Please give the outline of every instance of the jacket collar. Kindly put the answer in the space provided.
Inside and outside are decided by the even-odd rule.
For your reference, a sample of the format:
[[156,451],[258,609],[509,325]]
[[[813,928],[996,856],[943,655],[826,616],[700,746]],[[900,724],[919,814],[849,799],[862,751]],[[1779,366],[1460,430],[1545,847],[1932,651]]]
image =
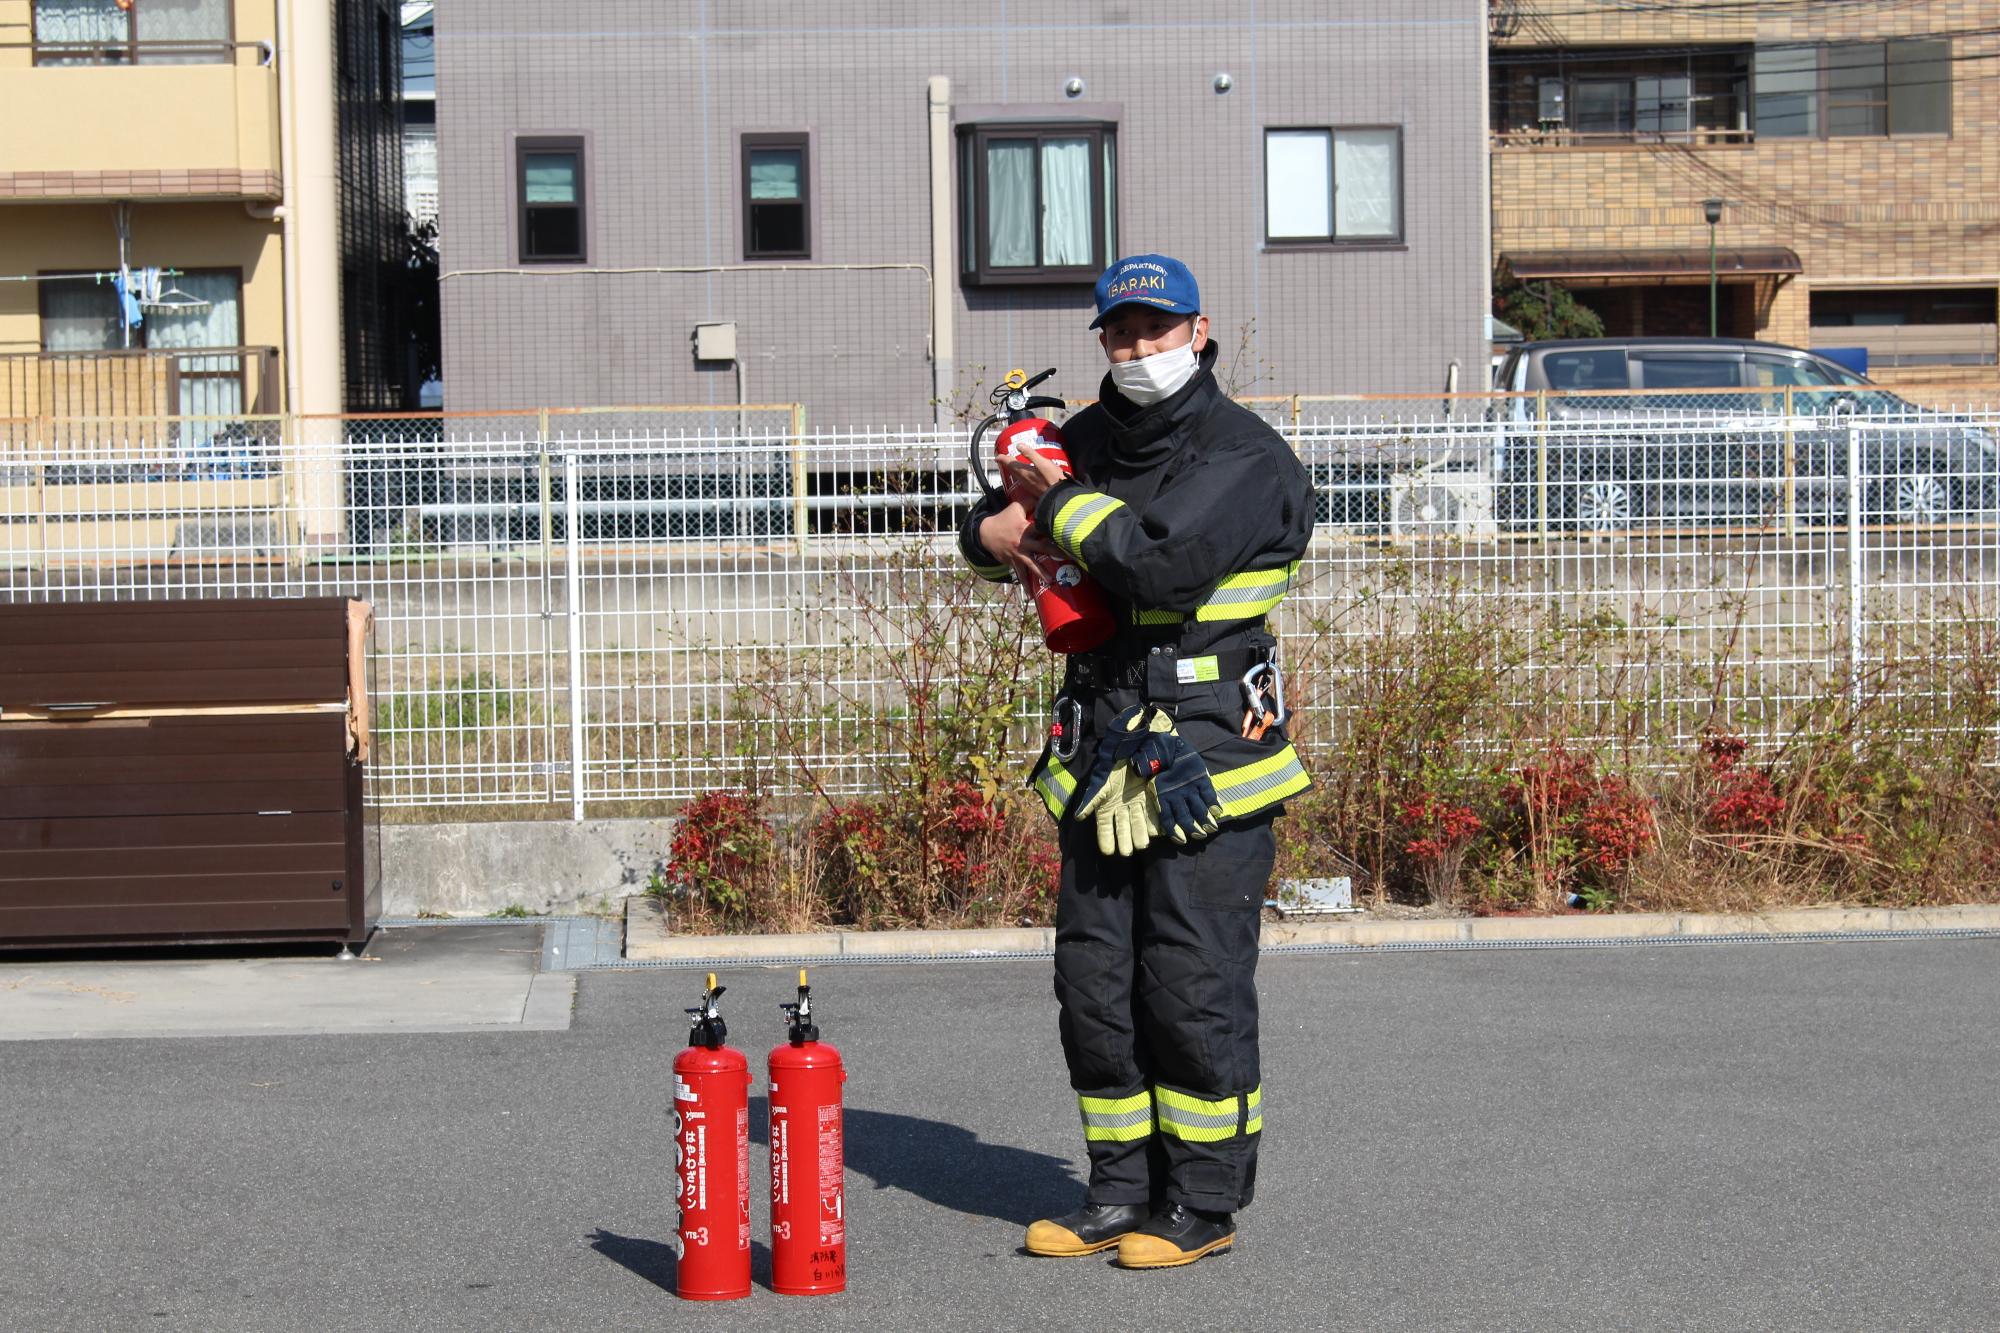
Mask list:
[[1107,371],[1100,385],[1099,400],[1109,426],[1114,455],[1124,462],[1147,463],[1173,451],[1177,437],[1189,423],[1204,415],[1221,391],[1212,372],[1220,352],[1213,336],[1198,355],[1197,368],[1187,384],[1169,398],[1144,408],[1119,393]]

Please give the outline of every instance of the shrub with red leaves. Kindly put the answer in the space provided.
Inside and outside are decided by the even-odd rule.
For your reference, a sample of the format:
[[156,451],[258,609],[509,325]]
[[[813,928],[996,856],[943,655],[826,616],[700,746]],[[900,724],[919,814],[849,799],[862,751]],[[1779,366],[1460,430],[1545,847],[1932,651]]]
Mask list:
[[1599,778],[1594,792],[1574,821],[1586,864],[1609,875],[1621,872],[1657,841],[1657,829],[1652,801],[1635,790],[1623,779],[1613,775]]
[[713,791],[696,798],[684,808],[670,846],[670,859],[662,874],[667,884],[696,897],[700,904],[722,910],[725,914],[740,914],[749,905],[756,887],[770,870],[776,847],[776,833],[763,814],[761,797],[743,792]]
[[1510,835],[1527,855],[1537,893],[1545,907],[1559,901],[1563,886],[1579,878],[1593,884],[1623,873],[1635,859],[1658,842],[1654,803],[1620,776],[1599,774],[1595,755],[1552,742],[1542,754],[1524,764],[1504,794],[1512,814]]

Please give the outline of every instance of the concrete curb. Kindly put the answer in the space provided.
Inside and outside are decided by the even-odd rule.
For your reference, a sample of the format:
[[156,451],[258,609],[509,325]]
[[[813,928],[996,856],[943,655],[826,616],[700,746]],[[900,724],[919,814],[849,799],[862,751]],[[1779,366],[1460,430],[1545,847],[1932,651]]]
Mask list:
[[[1266,923],[1262,932],[1262,947],[1339,946],[1365,947],[1416,944],[1671,940],[1713,936],[2000,930],[2000,904],[1916,909],[1822,908],[1739,915],[1689,913]],[[656,902],[628,899],[626,949],[627,961],[675,961],[838,958],[907,959],[1008,954],[1050,954],[1055,946],[1053,929],[944,930],[891,932],[832,931],[790,935],[670,936]]]

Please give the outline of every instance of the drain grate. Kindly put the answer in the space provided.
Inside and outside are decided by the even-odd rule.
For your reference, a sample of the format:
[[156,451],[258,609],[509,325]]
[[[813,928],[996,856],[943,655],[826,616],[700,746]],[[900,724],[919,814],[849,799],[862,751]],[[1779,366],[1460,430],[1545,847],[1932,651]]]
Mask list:
[[[1402,941],[1371,945],[1343,944],[1274,945],[1261,951],[1268,956],[1305,955],[1363,955],[1458,951],[1607,949],[1659,946],[1685,947],[1728,944],[1791,944],[2000,939],[2000,929],[1944,929],[1907,931],[1878,930],[1843,932],[1752,933],[1618,938],[1458,941]],[[906,956],[880,955],[775,955],[749,957],[630,960],[616,957],[593,966],[591,970],[707,969],[748,967],[950,963],[1045,959],[1053,955],[1045,951],[987,951]]]

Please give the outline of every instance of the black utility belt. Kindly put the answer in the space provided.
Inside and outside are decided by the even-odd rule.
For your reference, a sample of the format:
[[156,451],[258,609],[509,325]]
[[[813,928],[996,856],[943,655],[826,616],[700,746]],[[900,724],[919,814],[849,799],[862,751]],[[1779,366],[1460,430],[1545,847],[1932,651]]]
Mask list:
[[1273,660],[1274,654],[1270,649],[1236,649],[1210,653],[1181,655],[1176,648],[1169,645],[1153,647],[1145,656],[1119,657],[1102,654],[1079,654],[1070,656],[1063,690],[1140,689],[1170,672],[1172,681],[1178,685],[1240,680],[1250,669]]

